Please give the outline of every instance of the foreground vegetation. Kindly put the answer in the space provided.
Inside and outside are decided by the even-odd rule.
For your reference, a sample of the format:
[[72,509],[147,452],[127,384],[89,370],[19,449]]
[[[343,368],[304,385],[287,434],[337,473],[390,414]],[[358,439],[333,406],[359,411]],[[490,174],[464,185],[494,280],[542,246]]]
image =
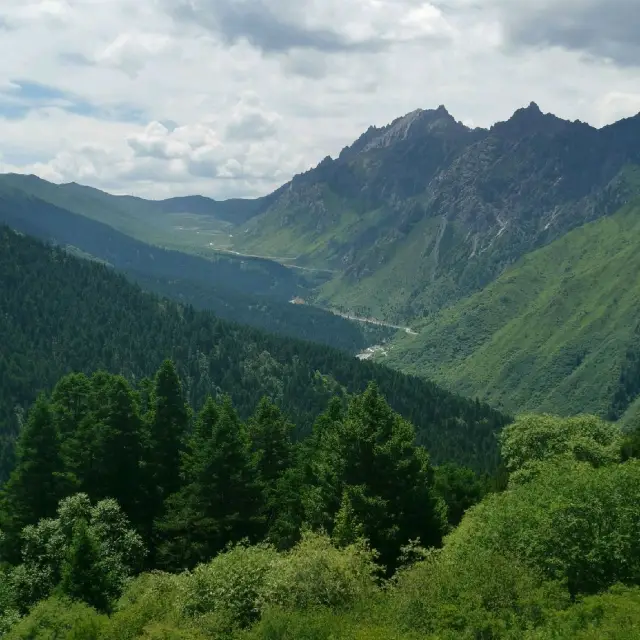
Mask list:
[[432,467],[425,450],[415,445],[413,427],[392,411],[373,385],[345,407],[332,400],[304,445],[290,441],[291,426],[273,404],[264,399],[246,424],[239,421],[228,398],[208,399],[195,418],[184,401],[174,367],[167,361],[152,381],[133,391],[122,378],[101,373],[63,378],[50,397],[41,397],[31,410],[20,440],[18,464],[2,493],[2,578],[0,582],[0,629],[11,639],[177,639],[354,640],[438,638],[623,639],[636,637],[640,628],[640,430],[625,436],[616,425],[588,415],[564,420],[546,415],[522,416],[500,434],[500,444],[509,483],[488,485],[459,467]]

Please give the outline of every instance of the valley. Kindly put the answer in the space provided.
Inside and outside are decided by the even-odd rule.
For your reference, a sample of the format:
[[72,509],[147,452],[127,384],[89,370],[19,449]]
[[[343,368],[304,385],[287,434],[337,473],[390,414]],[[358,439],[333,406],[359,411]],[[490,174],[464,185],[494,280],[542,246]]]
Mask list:
[[[541,410],[570,414],[582,408],[604,416],[628,419],[637,395],[623,379],[636,354],[633,292],[622,310],[620,299],[628,281],[610,273],[631,264],[623,250],[635,235],[633,223],[640,191],[640,115],[598,129],[581,122],[563,120],[532,103],[486,129],[468,128],[443,108],[414,111],[382,127],[371,127],[351,145],[261,199],[218,201],[198,196],[155,201],[112,195],[73,183],[56,186],[34,176],[0,175],[0,219],[18,229],[62,244],[126,272],[144,287],[236,320],[291,336],[317,340],[374,359],[405,372],[434,379],[454,391],[486,400],[508,411]],[[287,304],[300,297],[306,305]],[[549,326],[543,339],[538,327]]]

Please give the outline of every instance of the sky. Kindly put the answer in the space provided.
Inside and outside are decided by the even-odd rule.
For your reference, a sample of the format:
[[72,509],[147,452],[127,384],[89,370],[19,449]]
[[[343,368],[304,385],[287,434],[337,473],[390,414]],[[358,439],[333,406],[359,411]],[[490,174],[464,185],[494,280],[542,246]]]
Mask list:
[[200,193],[214,198],[253,197],[268,193],[328,155],[335,156],[371,125],[382,126],[413,109],[445,106],[454,117],[470,126],[491,126],[534,100],[543,111],[601,126],[640,112],[640,13],[637,0],[309,0],[1,0],[0,9],[0,172],[33,173],[54,182],[80,182],[112,192],[154,198]]

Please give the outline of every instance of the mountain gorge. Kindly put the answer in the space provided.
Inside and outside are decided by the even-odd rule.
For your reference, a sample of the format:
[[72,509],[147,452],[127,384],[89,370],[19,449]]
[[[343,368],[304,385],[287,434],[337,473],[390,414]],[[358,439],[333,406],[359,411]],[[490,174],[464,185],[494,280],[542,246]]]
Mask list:
[[[0,221],[19,231],[56,244],[79,256],[99,261],[123,273],[149,291],[214,312],[218,317],[246,324],[293,338],[308,339],[355,353],[389,332],[353,323],[324,310],[306,305],[291,305],[288,301],[297,296],[306,296],[314,281],[303,273],[269,260],[249,259],[214,252],[207,246],[190,253],[141,242],[136,227],[146,228],[150,237],[163,244],[152,230],[164,230],[168,236],[180,233],[171,227],[177,220],[196,216],[219,223],[220,219],[212,211],[218,203],[202,197],[182,198],[157,202],[114,196],[79,185],[54,185],[33,176],[0,175]],[[122,211],[123,202],[128,208]]]
[[219,202],[199,196],[153,201],[109,194],[75,184],[54,185],[34,176],[0,175],[0,636],[12,640],[168,640],[345,640],[635,638],[640,627],[640,319],[640,115],[601,129],[544,114],[534,103],[490,129],[468,128],[442,108],[415,111],[382,128],[372,127],[351,146],[262,199]]

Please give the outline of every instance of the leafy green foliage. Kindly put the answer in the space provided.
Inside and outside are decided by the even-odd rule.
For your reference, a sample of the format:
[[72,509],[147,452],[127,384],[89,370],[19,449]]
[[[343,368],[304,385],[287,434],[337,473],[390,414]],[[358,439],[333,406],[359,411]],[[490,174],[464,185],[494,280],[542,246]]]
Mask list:
[[463,557],[453,556],[447,548],[440,552],[428,554],[426,559],[399,573],[384,608],[385,618],[391,620],[396,628],[446,638],[520,638],[525,630],[542,624],[550,613],[568,604],[568,596],[561,586],[548,582],[536,571],[502,552],[478,547]]
[[82,601],[99,610],[107,610],[109,606],[107,598],[109,589],[108,578],[101,566],[100,548],[99,543],[89,530],[86,521],[81,520],[74,525],[72,538],[65,555],[60,571],[61,580],[59,587],[60,592],[71,599]]
[[137,638],[145,637],[150,628],[167,628],[175,630],[180,623],[180,616],[178,612],[178,607],[180,592],[180,577],[173,575],[156,571],[142,574],[128,583],[121,597],[114,605],[114,609],[110,619],[110,623],[104,635],[108,640],[133,640]]
[[377,575],[380,571],[375,562],[377,555],[360,542],[340,549],[335,548],[327,536],[315,534],[304,533],[299,544],[290,551],[280,555],[266,578],[260,597],[261,608],[277,606],[287,609],[305,609],[325,606],[334,608],[349,607],[365,600],[375,592]]
[[25,528],[22,535],[22,563],[13,569],[11,577],[16,593],[16,600],[22,611],[47,596],[59,585],[61,593],[76,599],[80,599],[104,609],[108,609],[108,603],[117,596],[132,573],[140,568],[145,551],[141,538],[129,526],[129,522],[116,502],[110,499],[102,501],[93,506],[86,494],[78,494],[60,501],[57,519],[43,519],[36,526],[30,525]]
[[177,601],[181,614],[188,618],[199,616],[210,613],[227,613],[232,621],[241,627],[245,627],[258,618],[266,580],[269,575],[280,566],[275,550],[267,545],[248,546],[244,544],[238,544],[221,553],[208,563],[200,565],[191,572],[180,577],[180,591]]
[[69,600],[65,598],[54,597],[39,603],[27,617],[13,627],[5,637],[10,640],[102,640],[107,621],[106,617],[99,614],[93,609],[84,603]]
[[543,465],[533,480],[515,486],[500,494],[491,494],[480,504],[472,508],[459,527],[449,537],[445,548],[461,562],[483,550],[512,556],[553,579],[565,581],[571,594],[595,593],[616,583],[637,584],[640,579],[640,552],[638,532],[639,521],[637,504],[640,499],[640,462],[634,461],[594,469],[590,464],[561,459]]
[[506,427],[499,436],[502,456],[513,481],[526,477],[538,468],[540,463],[559,457],[565,457],[572,460],[587,462],[595,466],[601,466],[618,462],[622,445],[622,433],[617,425],[603,421],[597,417],[585,415],[568,418],[559,418],[548,415],[524,415]]
[[617,585],[607,592],[594,596],[589,596],[569,609],[558,613],[542,628],[524,636],[529,640],[552,640],[556,638],[569,638],[579,640],[599,640],[603,638],[614,640],[631,640],[637,636],[640,623],[640,590],[636,588],[627,588]]
[[470,469],[458,466],[452,463],[448,463],[434,468],[434,490],[444,501],[447,507],[447,515],[449,526],[454,527],[459,524],[464,514],[470,507],[479,502],[489,490],[489,481],[485,478],[480,478]]
[[0,637],[3,637],[18,621],[20,617],[17,606],[14,587],[12,583],[9,570],[4,568],[0,568]]

